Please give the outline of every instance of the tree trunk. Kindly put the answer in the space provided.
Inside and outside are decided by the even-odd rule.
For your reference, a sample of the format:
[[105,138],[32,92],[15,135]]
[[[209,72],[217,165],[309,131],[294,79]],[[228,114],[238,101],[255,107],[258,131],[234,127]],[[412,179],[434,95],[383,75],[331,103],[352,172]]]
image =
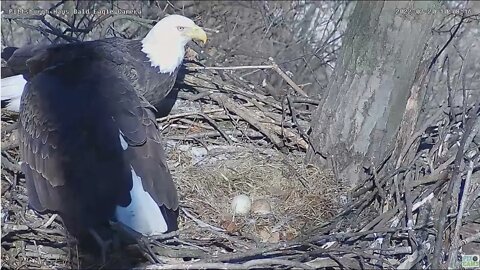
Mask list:
[[[374,164],[378,165],[394,147],[397,135],[417,73],[421,69],[420,64],[432,26],[434,16],[427,11],[434,8],[432,2],[416,1],[409,2],[403,1],[394,2],[358,1],[356,5],[345,34],[342,50],[322,101],[314,115],[310,137],[313,144],[307,154],[307,161],[322,165],[333,164],[337,177],[348,184],[355,185],[361,177],[364,170]],[[414,125],[416,121],[412,119],[409,124]]]

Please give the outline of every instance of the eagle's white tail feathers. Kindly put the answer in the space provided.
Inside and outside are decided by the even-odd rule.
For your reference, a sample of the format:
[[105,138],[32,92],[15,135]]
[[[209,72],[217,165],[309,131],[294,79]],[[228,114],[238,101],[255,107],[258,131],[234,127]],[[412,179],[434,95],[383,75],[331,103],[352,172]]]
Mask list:
[[125,207],[117,206],[115,213],[116,219],[123,224],[140,233],[147,236],[158,235],[165,233],[168,229],[166,221],[158,205],[144,188],[142,183],[142,179],[138,176],[132,167],[131,169],[133,186],[130,192],[131,199],[131,203]]
[[1,101],[5,101],[7,104],[5,108],[12,111],[19,112],[20,102],[21,96],[23,92],[25,86],[27,82],[23,77],[23,75],[17,75],[12,77],[2,78],[1,81]]

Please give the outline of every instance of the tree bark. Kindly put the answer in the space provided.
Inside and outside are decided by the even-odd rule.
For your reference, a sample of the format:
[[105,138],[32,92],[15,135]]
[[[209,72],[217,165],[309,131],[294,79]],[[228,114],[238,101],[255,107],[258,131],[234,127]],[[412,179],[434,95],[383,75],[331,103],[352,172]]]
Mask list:
[[[337,177],[348,184],[355,185],[361,177],[364,170],[374,164],[378,165],[393,149],[415,78],[420,69],[420,65],[427,41],[430,36],[434,16],[428,12],[434,8],[433,2],[415,1],[388,1],[384,2],[370,1],[358,1],[356,5],[345,34],[342,50],[322,101],[314,115],[310,137],[313,145],[307,153],[307,162],[323,165],[333,164]],[[412,119],[411,125],[415,125],[416,121]]]

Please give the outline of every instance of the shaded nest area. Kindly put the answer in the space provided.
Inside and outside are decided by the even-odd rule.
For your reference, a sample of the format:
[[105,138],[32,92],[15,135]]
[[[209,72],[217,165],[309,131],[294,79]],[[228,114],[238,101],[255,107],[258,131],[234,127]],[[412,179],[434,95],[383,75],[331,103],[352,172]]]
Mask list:
[[[111,254],[105,265],[78,265],[81,257],[75,242],[65,231],[59,217],[53,214],[40,215],[29,209],[24,179],[19,169],[18,143],[15,132],[17,115],[2,110],[2,266],[6,269],[35,268],[110,268],[112,261],[117,262],[129,257],[128,267],[147,269],[246,269],[390,268],[430,268],[437,258],[455,260],[466,254],[477,254],[479,249],[480,181],[478,173],[479,121],[477,110],[464,109],[465,116],[446,117],[442,110],[432,115],[401,151],[406,157],[394,171],[372,175],[356,188],[347,189],[337,181],[334,173],[305,163],[305,153],[309,146],[307,134],[312,112],[320,102],[304,96],[300,87],[290,81],[286,98],[279,100],[255,90],[255,86],[236,77],[233,71],[206,71],[187,72],[173,91],[177,101],[169,116],[157,119],[165,139],[169,167],[179,190],[181,208],[179,222],[180,229],[164,239],[143,239],[140,245],[131,245],[121,252]],[[239,195],[247,195],[251,202],[251,210],[244,214],[234,213],[231,202]],[[282,76],[282,71],[273,63],[271,67]]]

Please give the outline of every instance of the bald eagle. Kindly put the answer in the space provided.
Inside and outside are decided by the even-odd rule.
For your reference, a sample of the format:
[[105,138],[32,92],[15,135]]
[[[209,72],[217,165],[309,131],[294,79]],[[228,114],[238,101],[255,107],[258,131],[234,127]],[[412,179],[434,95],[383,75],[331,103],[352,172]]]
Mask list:
[[30,206],[38,212],[53,211],[60,215],[68,231],[80,240],[84,237],[92,236],[98,240],[101,231],[109,226],[110,221],[117,222],[140,234],[148,236],[160,234],[177,229],[178,203],[177,191],[166,163],[165,155],[155,117],[155,106],[171,89],[185,52],[184,46],[192,39],[206,41],[206,33],[190,19],[177,15],[171,15],[159,21],[141,42],[116,38],[78,43],[50,46],[40,50],[26,61],[26,83],[19,106],[19,133],[22,170],[25,175]]
[[[117,70],[127,76],[136,90],[146,98],[157,110],[157,116],[165,116],[165,103],[164,99],[169,93],[173,86],[185,53],[185,45],[179,46],[180,42],[186,44],[191,38],[206,43],[207,36],[204,31],[197,26],[190,29],[175,28],[167,29],[168,20],[165,26],[156,24],[143,40],[131,40],[120,38],[111,38],[89,42],[55,45],[30,45],[19,48],[13,47],[7,47],[2,52],[2,58],[7,62],[7,66],[2,68],[1,95],[2,107],[15,112],[19,112],[21,94],[27,81],[32,75],[28,63],[47,55],[52,58],[75,59],[82,50],[91,50],[106,59],[118,64]],[[152,68],[158,68],[158,73],[147,72]],[[171,20],[183,17],[178,15],[171,15]],[[177,39],[169,38],[182,33]],[[155,48],[160,42],[162,47]]]

